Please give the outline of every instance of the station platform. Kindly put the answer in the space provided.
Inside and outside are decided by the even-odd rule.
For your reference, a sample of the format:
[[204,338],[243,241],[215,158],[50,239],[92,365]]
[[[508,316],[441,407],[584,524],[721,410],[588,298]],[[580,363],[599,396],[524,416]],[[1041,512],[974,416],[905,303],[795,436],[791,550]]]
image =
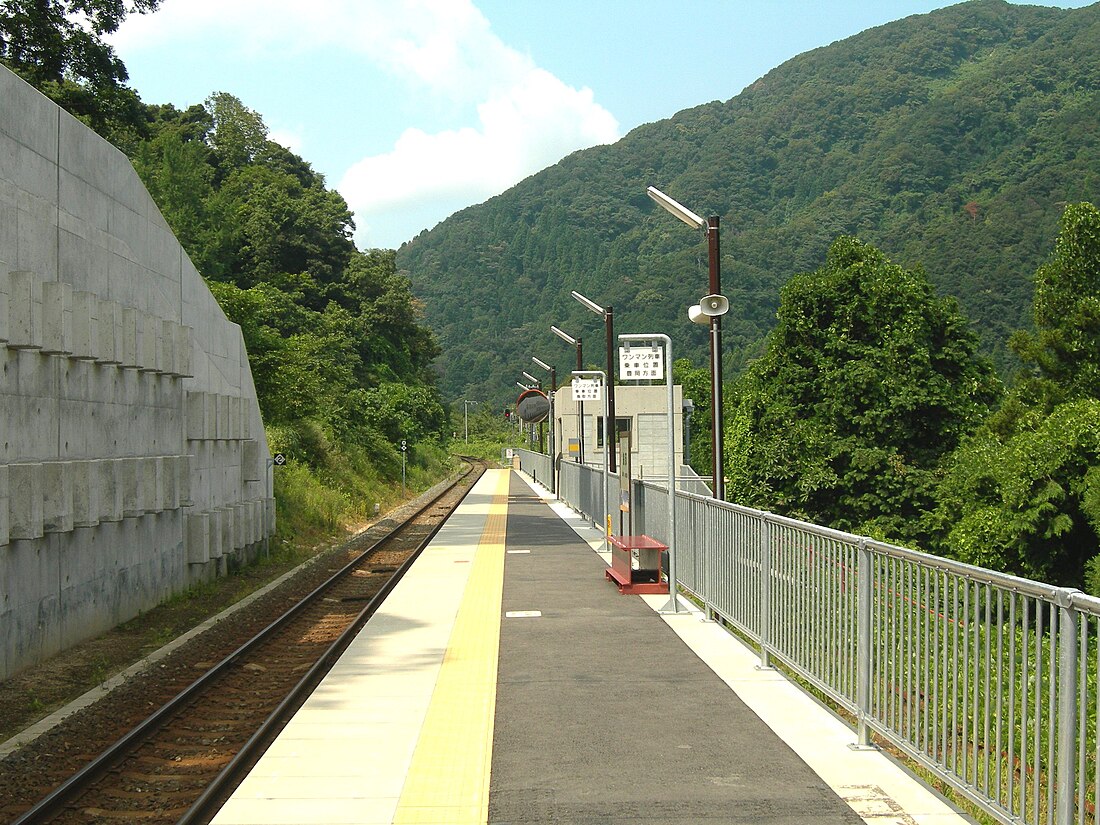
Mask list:
[[555,823],[783,823],[941,825],[970,822],[879,751],[852,749],[856,736],[847,726],[775,671],[757,668],[758,656],[682,599],[680,613],[659,612],[670,597],[622,595],[606,577],[602,534],[517,471],[493,470],[486,473],[213,821],[217,825],[428,823],[433,825]]

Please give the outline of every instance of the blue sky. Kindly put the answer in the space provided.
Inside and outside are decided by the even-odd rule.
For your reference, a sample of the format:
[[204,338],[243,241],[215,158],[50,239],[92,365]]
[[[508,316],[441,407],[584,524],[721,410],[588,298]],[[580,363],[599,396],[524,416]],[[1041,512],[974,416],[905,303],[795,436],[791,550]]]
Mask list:
[[[711,100],[726,100],[790,57],[887,22],[952,4],[925,0],[541,0],[163,0],[159,12],[131,16],[111,39],[130,72],[130,83],[147,103],[171,103],[184,108],[220,91],[231,93],[263,117],[272,137],[300,154],[345,197],[356,216],[358,246],[394,248],[460,209],[485,200],[578,149],[614,141],[637,126]],[[1080,8],[1095,0],[1049,0],[1041,4]]]

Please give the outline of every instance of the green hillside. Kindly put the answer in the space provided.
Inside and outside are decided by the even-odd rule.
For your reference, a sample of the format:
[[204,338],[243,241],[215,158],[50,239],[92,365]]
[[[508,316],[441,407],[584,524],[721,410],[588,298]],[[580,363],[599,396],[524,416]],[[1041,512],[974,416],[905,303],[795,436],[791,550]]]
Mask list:
[[1100,4],[1077,10],[1011,5],[1001,0],[975,1],[899,21],[798,56],[769,73],[730,101],[708,103],[634,130],[616,144],[578,152],[483,204],[463,210],[398,250],[397,266],[407,272],[443,351],[438,363],[444,393],[506,402],[533,354],[568,371],[574,353],[547,330],[551,322],[586,338],[586,361],[602,362],[601,321],[568,296],[573,288],[615,309],[617,331],[669,333],[679,353],[704,363],[707,331],[688,322],[685,309],[707,291],[706,240],[650,202],[644,189],[656,186],[704,216],[718,214],[722,222],[722,283],[733,305],[724,325],[728,377],[761,351],[763,337],[773,325],[781,287],[792,275],[820,267],[837,235],[854,234],[905,267],[922,266],[940,293],[956,297],[1002,371],[1014,365],[1005,343],[1012,331],[1030,325],[1031,275],[1048,253],[1065,203],[1100,198]]

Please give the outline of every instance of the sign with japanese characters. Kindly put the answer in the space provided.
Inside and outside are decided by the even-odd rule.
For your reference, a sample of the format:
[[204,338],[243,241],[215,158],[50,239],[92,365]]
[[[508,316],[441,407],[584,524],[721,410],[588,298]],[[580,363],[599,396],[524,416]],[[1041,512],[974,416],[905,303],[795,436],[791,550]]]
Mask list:
[[645,344],[641,345],[627,346],[619,348],[619,376],[621,380],[662,380],[664,376],[664,359],[662,346],[654,344]]
[[598,401],[602,400],[602,382],[598,379],[590,379],[574,378],[571,383],[572,391],[572,400],[577,402],[590,401]]

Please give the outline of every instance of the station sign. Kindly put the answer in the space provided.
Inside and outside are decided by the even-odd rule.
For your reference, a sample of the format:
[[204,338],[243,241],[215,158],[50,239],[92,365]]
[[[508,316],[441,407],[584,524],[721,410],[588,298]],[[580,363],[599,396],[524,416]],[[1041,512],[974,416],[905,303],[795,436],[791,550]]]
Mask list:
[[572,400],[576,402],[593,401],[598,401],[602,400],[602,390],[603,384],[601,380],[597,379],[586,379],[574,377],[571,383],[572,393]]
[[656,343],[619,347],[619,376],[621,380],[663,380],[665,376],[663,348]]

